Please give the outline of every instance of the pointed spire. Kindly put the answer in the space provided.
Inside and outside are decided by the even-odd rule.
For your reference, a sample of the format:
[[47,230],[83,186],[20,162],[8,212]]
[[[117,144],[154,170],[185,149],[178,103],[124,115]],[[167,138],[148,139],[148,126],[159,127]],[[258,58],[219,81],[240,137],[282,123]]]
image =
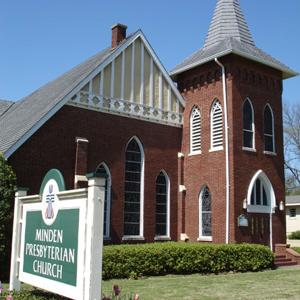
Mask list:
[[240,42],[249,44],[255,47],[255,44],[243,14],[238,0],[218,0],[206,39],[204,47],[205,48],[212,46],[227,38],[234,38],[240,41]]

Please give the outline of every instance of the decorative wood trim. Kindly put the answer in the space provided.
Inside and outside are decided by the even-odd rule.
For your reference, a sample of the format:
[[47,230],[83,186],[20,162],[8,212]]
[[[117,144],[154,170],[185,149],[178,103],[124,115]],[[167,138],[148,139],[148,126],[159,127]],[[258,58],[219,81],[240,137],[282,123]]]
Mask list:
[[96,95],[92,95],[89,97],[87,92],[81,91],[67,103],[69,105],[74,106],[95,111],[99,111],[114,114],[135,118],[157,123],[178,127],[182,127],[182,114],[178,114],[174,112],[168,111],[153,107],[144,105],[137,103],[124,100],[120,99],[102,98]]

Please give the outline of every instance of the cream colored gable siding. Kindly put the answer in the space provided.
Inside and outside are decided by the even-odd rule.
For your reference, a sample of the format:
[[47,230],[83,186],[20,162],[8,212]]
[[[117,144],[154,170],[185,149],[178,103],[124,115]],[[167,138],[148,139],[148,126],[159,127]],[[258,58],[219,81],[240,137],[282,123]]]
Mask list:
[[92,93],[95,95],[100,96],[100,74],[99,74],[93,78],[92,83]]
[[111,96],[110,91],[111,93],[110,87],[111,89],[111,64],[110,64],[106,67],[105,68],[103,74],[104,84],[104,88],[103,93],[105,98],[110,98]]
[[132,49],[132,45],[130,45],[125,51],[125,79],[124,86],[125,92],[124,97],[126,100],[130,100],[131,96],[131,75]]
[[115,64],[114,89],[114,98],[121,99],[121,71],[122,63],[121,58],[122,60],[122,55],[119,55],[115,60]]
[[150,55],[146,49],[144,51],[144,104],[147,106],[151,105],[150,104],[150,62],[151,58]]
[[163,110],[169,111],[170,109],[168,107],[168,93],[169,95],[168,91],[169,85],[166,81],[167,80],[163,80],[163,102],[162,100],[163,104]]
[[135,42],[135,50],[134,69],[134,102],[139,103],[141,103],[140,95],[141,87],[141,40],[139,39],[138,38]]
[[154,84],[154,92],[153,96],[154,98],[154,107],[159,108],[159,71],[155,64],[154,64],[153,68]]
[[[164,71],[160,69],[155,62],[156,60],[150,53],[140,37],[134,41],[121,53],[99,73],[92,79],[91,84],[86,84],[81,90],[86,96],[83,101],[87,101],[87,93],[91,92],[94,95],[110,99],[119,99],[137,103],[150,107],[161,109],[164,111],[169,111],[179,113],[183,113],[183,107],[171,87],[167,79],[164,75]],[[94,97],[88,97],[91,99]]]

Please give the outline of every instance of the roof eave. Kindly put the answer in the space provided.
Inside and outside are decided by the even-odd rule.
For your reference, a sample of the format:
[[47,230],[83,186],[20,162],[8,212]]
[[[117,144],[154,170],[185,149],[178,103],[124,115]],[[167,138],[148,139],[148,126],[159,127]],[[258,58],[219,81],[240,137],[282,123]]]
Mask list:
[[213,60],[216,58],[219,58],[232,53],[259,63],[266,65],[282,72],[282,78],[285,79],[291,78],[299,75],[299,73],[289,69],[283,68],[278,67],[278,65],[270,63],[256,57],[234,49],[229,49],[219,53],[216,55],[210,56],[207,58],[198,62],[188,65],[179,69],[175,71],[170,71],[170,76],[174,78],[177,75],[185,71],[187,71],[203,64]]

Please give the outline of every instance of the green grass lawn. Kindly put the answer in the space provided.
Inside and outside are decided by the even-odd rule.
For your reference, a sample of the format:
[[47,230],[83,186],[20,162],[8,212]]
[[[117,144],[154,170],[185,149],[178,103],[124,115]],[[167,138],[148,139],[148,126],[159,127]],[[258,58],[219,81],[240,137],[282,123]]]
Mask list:
[[[106,294],[111,294],[111,289],[113,284],[118,284],[122,290],[122,295],[138,293],[141,300],[186,299],[190,300],[213,299],[293,299],[300,299],[300,269],[279,269],[279,270],[251,273],[226,274],[218,275],[198,275],[178,276],[172,275],[161,277],[153,277],[136,280],[112,280],[103,282],[103,292]],[[38,297],[33,299],[51,299],[48,295],[47,297]]]

